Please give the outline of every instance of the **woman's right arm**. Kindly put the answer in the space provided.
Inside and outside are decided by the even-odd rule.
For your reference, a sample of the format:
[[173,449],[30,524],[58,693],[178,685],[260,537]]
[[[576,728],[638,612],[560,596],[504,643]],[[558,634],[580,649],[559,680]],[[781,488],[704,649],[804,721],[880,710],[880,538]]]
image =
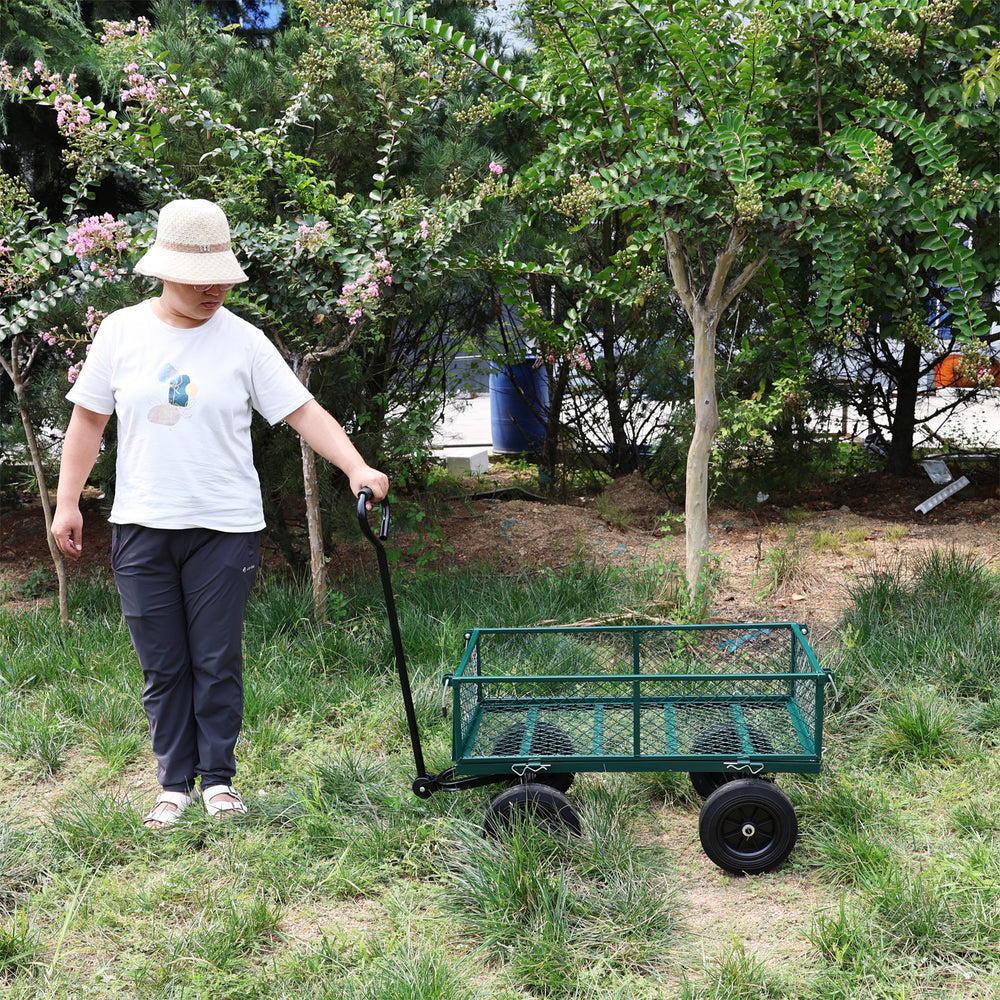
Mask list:
[[99,453],[104,430],[110,416],[75,405],[63,442],[57,496],[57,505],[52,526],[52,534],[60,550],[71,559],[78,559],[82,550],[82,536],[83,520],[79,505],[80,496]]

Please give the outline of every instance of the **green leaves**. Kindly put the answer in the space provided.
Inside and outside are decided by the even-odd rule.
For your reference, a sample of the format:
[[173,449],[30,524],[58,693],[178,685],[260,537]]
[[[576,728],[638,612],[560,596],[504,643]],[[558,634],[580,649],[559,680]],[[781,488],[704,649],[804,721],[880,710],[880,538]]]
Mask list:
[[416,28],[453,50],[521,99],[538,108],[542,106],[540,97],[531,90],[526,76],[515,76],[512,70],[498,59],[490,55],[487,50],[478,46],[452,25],[418,12],[416,8],[383,7],[378,15],[384,22],[403,28]]

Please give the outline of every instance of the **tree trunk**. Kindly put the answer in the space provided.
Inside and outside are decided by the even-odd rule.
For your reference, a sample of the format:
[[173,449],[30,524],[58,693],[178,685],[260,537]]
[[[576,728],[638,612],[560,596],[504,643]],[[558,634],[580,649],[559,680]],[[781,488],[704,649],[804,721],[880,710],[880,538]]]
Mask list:
[[[711,273],[699,273],[697,283],[693,279],[692,263],[678,231],[668,227],[664,235],[668,266],[675,290],[692,324],[695,425],[687,459],[685,504],[686,554],[686,576],[690,594],[693,600],[705,583],[704,572],[709,556],[708,505],[708,483],[710,459],[714,438],[719,426],[715,371],[715,347],[717,326],[725,309],[737,299],[767,259],[766,251],[746,263],[734,278],[728,276],[742,251],[746,232],[734,223],[725,247],[715,256]],[[694,290],[698,285],[704,289],[700,294]]]
[[694,599],[704,582],[703,577],[709,554],[709,527],[708,518],[709,470],[713,441],[719,426],[715,371],[715,337],[718,317],[707,316],[702,308],[696,307],[692,319],[694,337],[693,354],[693,366],[695,425],[687,457],[685,501],[686,559],[686,574],[690,595]]
[[626,387],[620,384],[620,362],[616,351],[615,320],[613,309],[609,307],[602,310],[601,320],[602,336],[602,359],[600,367],[600,385],[607,412],[608,425],[611,432],[611,449],[609,457],[609,470],[612,476],[633,471],[635,467],[632,459],[634,442],[630,440],[621,401],[623,392]]
[[[314,620],[318,625],[327,621],[328,580],[323,537],[318,468],[315,453],[305,440],[300,438],[304,496],[310,557],[310,571],[314,610]],[[306,357],[293,358],[292,367],[301,382],[308,387],[312,364]]]
[[909,475],[913,468],[913,443],[916,421],[916,405],[919,388],[921,353],[918,345],[908,340],[904,343],[896,389],[896,401],[890,431],[891,436],[886,461],[886,468],[891,474],[899,476]]
[[[570,362],[563,362],[548,366],[549,382],[549,404],[545,419],[545,428],[539,473],[540,483],[550,489],[554,489],[556,481],[556,473],[559,465],[560,419],[571,367]],[[548,483],[542,483],[543,476],[548,476]]]
[[300,444],[302,459],[304,494],[306,510],[310,557],[310,569],[314,608],[314,619],[317,624],[325,623],[327,619],[328,582],[323,537],[318,470],[315,453],[304,439],[300,439]]
[[15,336],[12,341],[10,366],[3,364],[12,381],[37,483],[43,514],[47,543],[55,570],[58,586],[58,601],[60,620],[67,625],[70,620],[68,604],[68,580],[64,557],[56,544],[51,531],[53,517],[41,455],[29,410],[25,383],[18,362],[20,338]]

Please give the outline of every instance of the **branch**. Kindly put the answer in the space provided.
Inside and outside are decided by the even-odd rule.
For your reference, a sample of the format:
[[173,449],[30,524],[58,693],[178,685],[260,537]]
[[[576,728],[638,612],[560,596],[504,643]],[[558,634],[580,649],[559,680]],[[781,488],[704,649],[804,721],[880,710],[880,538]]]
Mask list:
[[[335,357],[349,349],[363,326],[363,322],[358,322],[349,330],[348,334],[335,344],[323,349],[307,351],[305,358],[310,364],[319,359]],[[334,333],[343,330],[343,324],[338,324],[333,327]]]
[[[671,51],[670,46],[665,43],[657,27],[646,15],[646,9],[635,0],[625,0],[626,4],[646,25],[659,46],[668,60],[674,68],[691,98],[709,129],[714,130],[712,120],[696,92],[695,88],[684,73],[680,64]],[[703,77],[713,99],[712,87],[707,72],[703,72]]]
[[[611,58],[613,54],[608,48],[600,30],[600,25],[594,17],[588,4],[579,3],[578,7],[591,24],[600,46],[605,55],[612,77],[614,81],[620,108],[625,118],[627,128],[631,130],[631,119],[616,61]],[[581,59],[581,64],[585,65],[585,60]],[[601,100],[602,108],[605,106]]]
[[730,268],[743,246],[745,231],[742,227],[732,225],[725,249],[716,256],[710,283],[704,297],[705,303],[710,310],[718,312],[724,307],[721,303],[724,293],[725,284]]
[[753,279],[756,274],[769,258],[769,251],[764,251],[762,256],[746,265],[737,277],[725,287],[720,300],[720,311],[725,310],[731,304]]
[[[816,92],[817,145],[820,150],[820,156],[819,163],[823,163],[825,158],[824,130],[821,73],[816,37],[814,33],[811,38],[814,69],[814,76]],[[809,14],[809,22],[811,29],[814,24],[812,14]]]
[[424,14],[420,14],[413,8],[407,10],[391,7],[383,7],[378,15],[382,21],[406,28],[413,28],[431,35],[460,52],[463,56],[539,112],[546,113],[542,96],[528,90],[529,83],[525,75],[514,79],[512,69],[505,66],[484,49],[477,46],[453,26]]
[[610,122],[611,119],[608,108],[603,99],[600,86],[591,72],[589,64],[575,44],[562,19],[557,19],[556,24],[559,31],[589,80],[592,94],[599,102],[603,116]]
[[677,295],[689,317],[694,317],[696,301],[692,292],[686,265],[686,256],[683,244],[678,233],[673,230],[665,229],[664,238],[666,244],[668,265]]
[[11,362],[8,364],[6,357],[0,353],[0,365],[10,378],[12,383],[16,384],[15,371],[17,367],[16,362],[16,355],[18,339],[18,335],[14,335],[11,351]]

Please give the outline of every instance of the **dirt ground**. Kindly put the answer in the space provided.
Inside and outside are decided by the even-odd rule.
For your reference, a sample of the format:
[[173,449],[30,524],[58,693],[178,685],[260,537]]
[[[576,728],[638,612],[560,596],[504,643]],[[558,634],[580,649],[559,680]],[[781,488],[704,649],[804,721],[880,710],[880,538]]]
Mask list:
[[[711,598],[710,616],[721,621],[795,620],[817,629],[832,629],[849,598],[848,589],[871,565],[897,565],[933,547],[976,550],[989,564],[1000,565],[1000,502],[996,478],[983,477],[923,515],[914,508],[940,489],[924,475],[905,478],[871,474],[840,486],[796,496],[793,503],[767,500],[746,511],[715,507],[710,511],[711,551],[719,562],[719,579]],[[602,496],[575,496],[565,503],[550,502],[522,489],[500,464],[479,477],[462,481],[462,490],[446,500],[425,536],[398,538],[412,560],[421,555],[424,565],[492,563],[502,572],[522,567],[561,567],[582,561],[600,566],[634,567],[637,572],[683,567],[686,553],[679,509],[635,473],[611,482]],[[10,599],[22,584],[51,569],[38,502],[3,511],[0,517],[0,599]],[[107,565],[110,533],[99,499],[85,499],[84,557],[70,571],[81,574]],[[364,542],[338,546],[333,565],[373,562],[370,548]]]

